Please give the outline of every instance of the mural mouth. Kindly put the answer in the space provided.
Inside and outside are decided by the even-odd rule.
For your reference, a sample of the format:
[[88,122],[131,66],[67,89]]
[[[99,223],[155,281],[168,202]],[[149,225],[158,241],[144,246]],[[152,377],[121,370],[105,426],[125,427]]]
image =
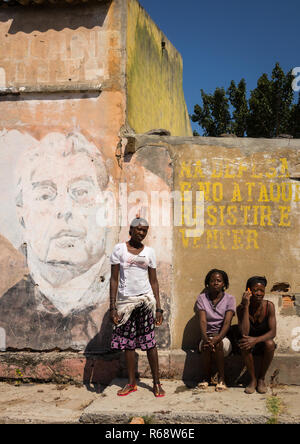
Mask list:
[[84,237],[84,233],[82,232],[70,230],[62,230],[54,236],[53,239],[66,239],[66,240],[82,238]]
[[53,261],[48,261],[47,264],[52,266],[57,267],[64,266],[62,267],[68,266],[72,266],[76,265],[68,261],[59,261],[51,260]]
[[84,239],[85,235],[83,232],[76,231],[70,230],[63,230],[59,232],[51,239],[55,242],[56,247],[64,249],[73,248],[75,247],[75,243],[80,240]]

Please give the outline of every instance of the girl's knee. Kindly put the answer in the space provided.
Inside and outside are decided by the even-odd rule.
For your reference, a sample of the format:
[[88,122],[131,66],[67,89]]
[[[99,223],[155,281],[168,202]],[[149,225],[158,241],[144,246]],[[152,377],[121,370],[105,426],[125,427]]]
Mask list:
[[275,342],[272,340],[268,340],[264,342],[265,346],[265,348],[267,351],[271,351],[270,352],[275,350],[276,346]]

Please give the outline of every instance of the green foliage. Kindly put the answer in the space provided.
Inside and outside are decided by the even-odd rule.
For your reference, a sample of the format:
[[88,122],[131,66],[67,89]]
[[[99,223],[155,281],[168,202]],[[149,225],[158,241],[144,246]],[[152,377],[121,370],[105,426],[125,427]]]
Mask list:
[[267,399],[267,409],[271,414],[272,415],[269,419],[267,423],[268,424],[278,424],[278,419],[279,415],[283,409],[283,407],[282,400],[276,396],[273,395]]
[[243,137],[246,131],[247,127],[248,105],[246,95],[246,83],[244,79],[242,79],[236,88],[235,81],[231,81],[230,87],[228,88],[227,93],[229,97],[230,102],[234,109],[233,114],[233,120],[231,128],[232,130],[231,132],[239,137]]
[[268,78],[267,74],[263,74],[259,79],[257,83],[257,88],[252,91],[249,101],[249,113],[247,129],[247,133],[249,137],[265,137],[269,138],[276,137],[281,134],[287,134],[290,128],[291,113],[293,98],[292,82],[293,78],[291,71],[285,75],[278,62],[272,72],[272,79]]
[[[280,66],[277,62],[272,72],[271,78],[265,73],[258,79],[256,88],[250,92],[249,100],[247,100],[247,92],[245,79],[241,80],[237,86],[233,80],[225,94],[224,88],[216,88],[214,94],[210,95],[201,90],[202,103],[202,107],[197,104],[194,108],[194,114],[190,116],[192,121],[197,123],[203,128],[205,136],[212,136],[217,137],[224,133],[233,134],[239,137],[259,137],[272,138],[277,137],[281,134],[288,134],[294,137],[300,137],[300,96],[297,104],[293,104],[294,93],[292,87],[293,76],[290,70],[286,75]],[[232,115],[230,114],[229,103],[232,108]]]
[[299,93],[298,103],[293,105],[292,106],[291,113],[291,117],[289,125],[289,134],[293,135],[294,138],[300,138],[300,95]]
[[195,104],[194,113],[191,117],[193,122],[198,122],[200,126],[202,126],[205,132],[205,136],[217,137],[224,133],[228,132],[230,128],[230,121],[229,102],[226,96],[224,88],[216,88],[216,89],[213,95],[205,94],[201,88],[201,92],[203,107]]

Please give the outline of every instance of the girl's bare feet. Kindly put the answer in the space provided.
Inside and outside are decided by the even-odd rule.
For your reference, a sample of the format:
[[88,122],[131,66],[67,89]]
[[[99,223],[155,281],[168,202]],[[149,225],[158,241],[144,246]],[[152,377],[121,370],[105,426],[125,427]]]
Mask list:
[[267,387],[265,383],[264,379],[258,379],[257,390],[258,393],[263,394],[267,393]]
[[247,394],[253,394],[256,390],[257,385],[257,381],[256,380],[252,380],[254,381],[251,381],[249,385],[246,387],[245,392]]

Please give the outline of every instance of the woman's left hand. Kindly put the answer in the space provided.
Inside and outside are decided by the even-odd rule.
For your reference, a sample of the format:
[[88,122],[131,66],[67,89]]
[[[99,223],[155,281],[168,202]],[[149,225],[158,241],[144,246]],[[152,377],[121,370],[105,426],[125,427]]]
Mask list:
[[257,342],[255,337],[246,336],[244,335],[242,339],[239,342],[239,347],[243,350],[251,350],[255,346]]
[[215,348],[215,346],[219,344],[220,341],[221,343],[221,338],[220,340],[219,336],[215,336],[211,338],[211,343],[214,350]]
[[156,326],[161,326],[163,321],[163,314],[159,312],[156,312],[156,316],[155,323]]

